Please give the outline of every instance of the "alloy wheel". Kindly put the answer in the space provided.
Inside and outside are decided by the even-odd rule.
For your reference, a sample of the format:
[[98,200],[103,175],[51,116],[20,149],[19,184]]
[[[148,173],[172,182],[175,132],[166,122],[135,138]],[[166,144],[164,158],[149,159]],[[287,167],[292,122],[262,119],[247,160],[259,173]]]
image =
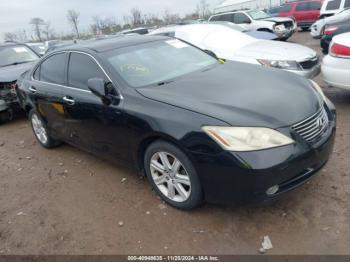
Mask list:
[[46,144],[48,141],[48,137],[47,132],[41,119],[35,114],[33,114],[31,118],[31,120],[33,128],[35,135],[39,141],[43,144]]
[[165,196],[169,199],[176,202],[184,202],[190,197],[191,191],[191,183],[190,178],[183,164],[174,156],[166,152],[156,152],[152,157],[150,163],[150,168],[151,174],[153,181],[160,191]]

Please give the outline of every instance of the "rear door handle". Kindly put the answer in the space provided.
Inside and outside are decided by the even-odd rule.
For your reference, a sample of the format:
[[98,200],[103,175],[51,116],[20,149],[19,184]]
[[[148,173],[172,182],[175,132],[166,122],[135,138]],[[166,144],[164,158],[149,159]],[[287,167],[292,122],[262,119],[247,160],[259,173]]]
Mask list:
[[73,98],[66,96],[64,98],[63,96],[63,101],[70,105],[74,105],[75,104],[75,100]]
[[37,90],[36,88],[31,86],[30,88],[29,86],[29,91],[34,94],[35,92],[36,94]]

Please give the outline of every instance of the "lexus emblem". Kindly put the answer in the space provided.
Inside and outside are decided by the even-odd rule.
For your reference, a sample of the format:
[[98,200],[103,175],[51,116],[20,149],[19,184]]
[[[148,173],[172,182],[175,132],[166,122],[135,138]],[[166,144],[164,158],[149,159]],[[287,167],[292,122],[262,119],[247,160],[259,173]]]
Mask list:
[[320,119],[317,119],[316,123],[318,130],[322,130],[322,129],[324,125],[324,120],[322,118],[318,118]]

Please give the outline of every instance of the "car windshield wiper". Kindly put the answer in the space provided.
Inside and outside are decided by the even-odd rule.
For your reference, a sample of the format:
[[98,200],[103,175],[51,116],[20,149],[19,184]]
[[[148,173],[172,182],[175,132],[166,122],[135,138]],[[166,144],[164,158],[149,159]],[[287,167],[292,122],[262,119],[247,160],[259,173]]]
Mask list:
[[37,60],[27,60],[29,61],[15,62],[10,64],[2,65],[1,67],[11,66],[16,65],[27,63],[33,62]]
[[159,86],[160,86],[168,84],[172,82],[174,82],[174,80],[169,80],[171,81],[163,81],[156,84]]

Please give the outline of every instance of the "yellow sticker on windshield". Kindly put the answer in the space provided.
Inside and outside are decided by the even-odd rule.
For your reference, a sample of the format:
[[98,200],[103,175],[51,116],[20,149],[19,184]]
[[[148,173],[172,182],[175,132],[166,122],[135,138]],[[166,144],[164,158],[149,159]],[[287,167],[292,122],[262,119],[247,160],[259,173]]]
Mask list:
[[131,74],[135,76],[140,76],[144,75],[149,74],[149,69],[142,65],[136,64],[124,64],[126,65],[122,65],[120,68],[121,71],[127,73],[127,74]]

